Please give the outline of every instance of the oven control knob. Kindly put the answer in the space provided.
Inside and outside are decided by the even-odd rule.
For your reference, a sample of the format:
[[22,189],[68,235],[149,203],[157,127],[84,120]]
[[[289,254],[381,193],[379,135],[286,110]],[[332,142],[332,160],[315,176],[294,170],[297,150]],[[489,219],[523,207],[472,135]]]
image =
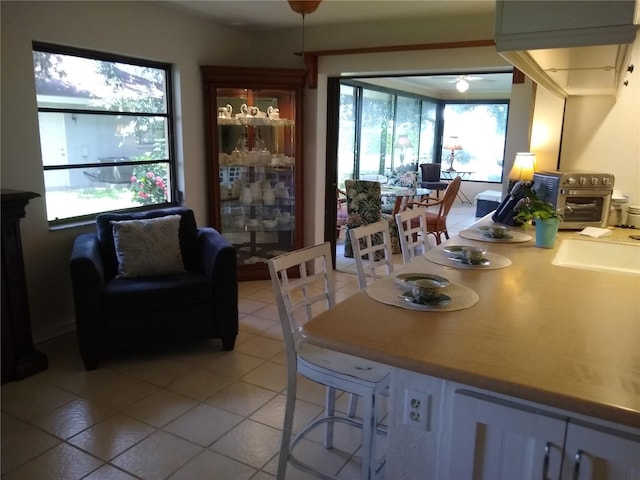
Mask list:
[[585,185],[586,183],[586,177],[580,177],[579,180],[579,184],[581,185]]
[[598,183],[598,178],[596,177],[592,177],[590,182],[592,186],[593,185],[597,185]]
[[602,184],[605,186],[609,186],[611,184],[611,180],[608,178],[606,177],[602,179]]
[[567,182],[569,185],[573,185],[577,182],[576,181],[573,177],[569,177],[567,180]]

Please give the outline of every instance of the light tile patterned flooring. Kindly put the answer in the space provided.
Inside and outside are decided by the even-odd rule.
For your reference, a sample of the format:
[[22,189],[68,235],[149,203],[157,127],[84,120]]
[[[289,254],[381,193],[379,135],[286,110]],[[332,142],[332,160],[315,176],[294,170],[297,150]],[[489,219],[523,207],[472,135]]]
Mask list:
[[[286,376],[284,348],[270,281],[240,282],[240,331],[234,352],[223,352],[217,340],[179,346],[152,353],[126,355],[105,360],[96,371],[86,372],[81,363],[74,334],[68,334],[36,346],[49,357],[49,369],[19,382],[10,382],[1,386],[1,474],[3,480],[48,479],[57,480],[117,480],[134,479],[209,480],[272,480],[276,471],[285,398]],[[338,425],[336,449],[324,450],[319,433],[300,445],[300,456],[308,462],[332,469],[343,480],[359,478],[359,431]],[[324,389],[303,379],[299,383],[295,429],[321,413],[324,402]],[[460,206],[453,209],[448,222],[451,234],[475,221],[474,206]],[[337,301],[343,300],[358,290],[356,275],[337,271],[336,276]],[[289,465],[286,478],[296,480],[309,477]],[[347,399],[345,394],[339,400],[339,408],[344,411]]]

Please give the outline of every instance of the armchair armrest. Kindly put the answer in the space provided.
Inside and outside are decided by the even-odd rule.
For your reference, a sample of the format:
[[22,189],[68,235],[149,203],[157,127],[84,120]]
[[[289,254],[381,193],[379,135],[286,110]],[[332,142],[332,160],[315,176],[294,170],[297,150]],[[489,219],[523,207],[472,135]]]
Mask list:
[[80,235],[75,239],[71,254],[70,265],[71,275],[74,289],[86,290],[94,288],[101,288],[104,284],[104,267],[97,235],[90,233]]
[[228,340],[232,349],[238,330],[238,294],[237,271],[237,256],[236,251],[232,244],[217,231],[210,227],[198,228],[197,238],[200,262],[202,270],[207,277],[211,279],[216,313],[216,317],[223,320],[220,325],[223,344]]
[[105,335],[102,304],[102,297],[104,282],[104,266],[101,255],[98,239],[96,234],[80,234],[76,239],[72,249],[70,261],[70,269],[75,311],[76,321],[76,327],[80,352],[87,370],[91,370],[96,368],[98,358],[101,352]]
[[444,198],[440,199],[438,199],[426,198],[426,199],[409,203],[410,205],[414,205],[427,207],[431,207],[439,205],[443,202]]

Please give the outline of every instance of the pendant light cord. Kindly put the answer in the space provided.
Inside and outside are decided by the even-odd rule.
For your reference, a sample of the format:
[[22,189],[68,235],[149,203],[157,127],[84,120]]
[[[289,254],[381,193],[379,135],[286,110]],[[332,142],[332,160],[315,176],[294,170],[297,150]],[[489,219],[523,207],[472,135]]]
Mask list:
[[303,12],[301,13],[302,17],[302,58],[304,61],[305,53],[305,13]]

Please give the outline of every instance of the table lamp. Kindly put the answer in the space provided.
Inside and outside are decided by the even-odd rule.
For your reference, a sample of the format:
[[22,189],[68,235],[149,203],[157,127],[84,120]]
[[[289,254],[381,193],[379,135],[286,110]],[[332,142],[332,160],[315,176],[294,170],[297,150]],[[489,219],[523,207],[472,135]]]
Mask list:
[[509,180],[515,181],[532,182],[536,163],[536,154],[529,152],[518,152],[516,155],[513,166],[508,176]]
[[399,155],[401,166],[404,164],[405,150],[412,147],[412,145],[407,134],[402,134],[398,136],[395,147],[400,149],[400,153]]
[[458,136],[450,136],[447,143],[443,147],[442,149],[451,150],[450,161],[450,165],[447,171],[454,172],[453,164],[455,159],[455,151],[464,149],[458,142]]

